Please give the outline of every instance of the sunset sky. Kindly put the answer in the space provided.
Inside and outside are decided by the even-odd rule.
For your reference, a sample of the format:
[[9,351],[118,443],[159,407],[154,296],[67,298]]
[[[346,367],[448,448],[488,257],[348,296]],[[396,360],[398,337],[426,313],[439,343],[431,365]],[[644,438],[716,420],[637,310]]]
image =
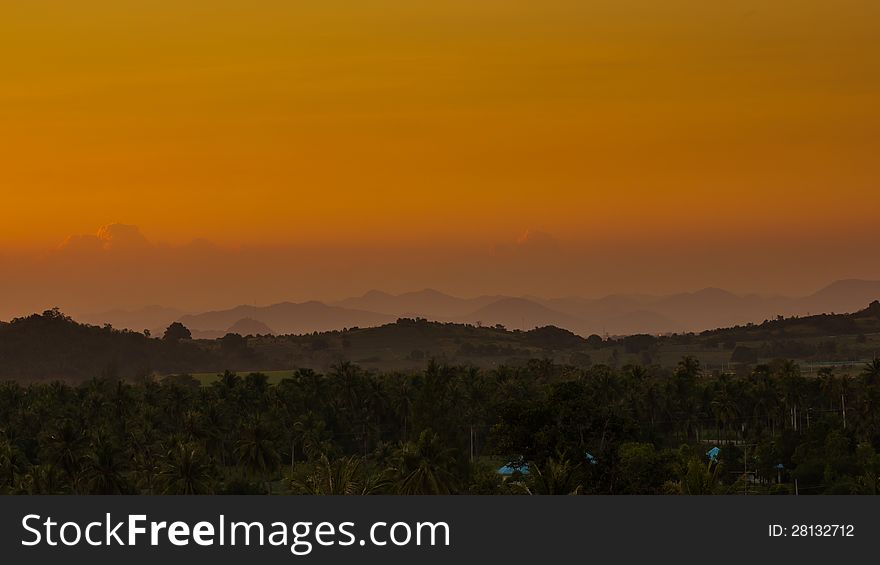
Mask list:
[[[283,0],[10,0],[0,12],[0,192],[4,213],[0,228],[0,318],[56,303],[77,310],[159,303],[191,308],[288,299],[335,298],[380,286],[393,292],[433,286],[461,294],[505,292],[552,295],[685,290],[711,285],[744,291],[800,293],[841,277],[880,277],[876,246],[880,236],[880,4],[875,0],[745,0],[734,2],[627,0],[326,0],[310,2]],[[138,227],[128,230],[97,231],[113,223]]]

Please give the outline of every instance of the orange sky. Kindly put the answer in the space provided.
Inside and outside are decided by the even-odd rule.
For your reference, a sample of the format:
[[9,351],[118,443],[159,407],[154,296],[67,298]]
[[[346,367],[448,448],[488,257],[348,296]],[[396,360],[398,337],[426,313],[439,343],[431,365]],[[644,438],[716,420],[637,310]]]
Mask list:
[[[342,262],[360,245],[374,250],[418,246],[454,256],[461,248],[491,250],[530,229],[546,231],[586,260],[599,241],[625,254],[649,241],[672,258],[709,244],[774,265],[773,254],[755,241],[817,239],[831,257],[846,247],[852,262],[837,266],[841,275],[864,271],[866,242],[877,237],[880,107],[880,4],[874,0],[789,0],[712,3],[695,0],[444,0],[327,0],[306,3],[283,0],[15,0],[5,3],[0,28],[0,188],[5,213],[0,224],[0,256],[28,256],[56,247],[71,234],[88,234],[115,221],[139,226],[150,241],[179,245],[201,237],[223,246],[285,246],[332,250]],[[587,286],[597,292],[636,284],[598,271],[608,284]],[[702,283],[689,278],[667,283],[689,289]],[[449,286],[479,290],[456,278]],[[533,292],[554,290],[537,280]],[[794,286],[800,273],[786,266]],[[400,272],[411,257],[400,254]]]

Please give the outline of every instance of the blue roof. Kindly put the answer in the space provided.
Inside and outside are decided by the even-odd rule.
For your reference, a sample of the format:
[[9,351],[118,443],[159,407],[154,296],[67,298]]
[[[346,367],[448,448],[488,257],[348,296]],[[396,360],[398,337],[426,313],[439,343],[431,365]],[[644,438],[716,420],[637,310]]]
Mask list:
[[527,463],[523,463],[519,465],[515,463],[511,462],[499,468],[497,471],[499,474],[507,476],[512,475],[515,473],[519,473],[525,475],[529,475],[529,467]]
[[721,450],[717,447],[713,447],[706,453],[709,458],[714,461],[717,461],[718,456]]

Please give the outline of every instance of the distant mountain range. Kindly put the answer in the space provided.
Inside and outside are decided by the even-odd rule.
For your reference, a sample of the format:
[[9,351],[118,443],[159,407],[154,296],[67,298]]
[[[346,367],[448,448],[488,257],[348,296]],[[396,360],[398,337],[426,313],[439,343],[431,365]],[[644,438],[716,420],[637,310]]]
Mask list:
[[367,311],[328,305],[315,301],[300,303],[285,302],[263,307],[251,306],[240,306],[227,310],[215,311],[182,316],[178,320],[192,330],[198,332],[232,332],[245,321],[262,323],[266,329],[271,328],[271,333],[282,334],[298,334],[329,331],[349,327],[368,327],[381,325],[395,320],[396,316]]
[[155,306],[129,311],[118,310],[79,317],[84,321],[100,325],[108,322],[115,327],[141,331],[146,328],[159,333],[172,321],[180,321],[190,329],[195,337],[211,338],[221,336],[228,332],[246,334],[299,334],[355,327],[371,327],[391,322],[400,317],[420,317],[432,320],[493,326],[499,323],[509,329],[528,329],[551,325],[566,329],[583,336],[594,334],[623,335],[641,333],[653,334],[694,331],[738,325],[783,316],[850,312],[880,298],[880,281],[852,280],[837,281],[811,295],[799,297],[740,295],[716,288],[662,296],[644,295],[614,295],[593,299],[574,297],[548,299],[532,296],[514,297],[501,295],[459,298],[431,289],[395,295],[374,290],[361,296],[328,303],[313,301],[298,303],[286,302],[265,306],[239,306],[229,309],[187,315],[174,309]]
[[177,320],[187,313],[180,310],[156,305],[152,305],[137,309],[129,310],[117,309],[96,313],[86,313],[78,315],[77,319],[82,322],[94,325],[103,325],[108,323],[118,329],[127,329],[135,331],[142,331],[146,329],[152,331],[157,328],[164,328],[172,322]]

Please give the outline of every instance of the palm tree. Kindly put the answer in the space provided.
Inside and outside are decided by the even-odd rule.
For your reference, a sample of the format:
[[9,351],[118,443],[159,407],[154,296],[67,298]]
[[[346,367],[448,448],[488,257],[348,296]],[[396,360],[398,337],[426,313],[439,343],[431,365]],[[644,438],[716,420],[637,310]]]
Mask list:
[[99,430],[90,446],[88,451],[84,458],[84,477],[90,493],[95,494],[127,494],[130,490],[125,475],[124,455],[122,451],[106,434],[103,430]]
[[360,392],[360,375],[359,368],[348,361],[342,361],[331,366],[330,376],[334,382],[342,391],[342,398],[345,408],[350,414],[355,411],[358,405],[358,399]]
[[408,430],[407,425],[412,414],[415,397],[412,385],[412,381],[410,377],[406,375],[392,375],[390,378],[393,385],[391,388],[392,400],[392,407],[402,422],[402,435],[401,440],[405,442],[408,441]]
[[58,468],[51,464],[43,464],[39,465],[33,465],[17,487],[18,492],[25,494],[38,495],[51,495],[64,494],[67,490],[62,472]]
[[331,462],[326,455],[322,454],[311,471],[303,477],[290,477],[288,483],[291,489],[297,493],[313,495],[363,495],[370,494],[376,490],[377,484],[368,477],[363,471],[362,459],[356,456],[345,457]]
[[105,388],[106,381],[99,379],[92,379],[88,384],[86,389],[82,390],[83,397],[82,401],[86,418],[90,421],[94,422],[100,420],[102,415],[108,411],[110,406],[103,389]]
[[753,410],[755,416],[764,419],[771,435],[775,435],[775,428],[780,409],[779,397],[773,381],[765,374],[760,374],[757,381],[754,386],[754,396],[755,400]]
[[781,365],[777,372],[782,384],[782,389],[783,401],[789,412],[792,429],[798,432],[800,418],[799,413],[802,391],[803,380],[801,374],[799,366],[792,360],[785,360]]
[[386,472],[397,494],[451,494],[456,488],[455,461],[451,450],[444,447],[438,435],[431,430],[427,429],[422,431],[417,442],[413,443],[409,442],[402,445],[397,454],[395,465]]
[[227,391],[231,391],[238,387],[241,384],[242,380],[236,373],[226,370],[221,376],[220,374],[220,379],[216,383],[223,389]]
[[46,438],[45,442],[48,459],[65,473],[72,487],[76,490],[82,455],[83,442],[80,430],[70,419],[64,419]]
[[684,356],[678,363],[676,371],[676,374],[687,381],[691,383],[703,373],[698,359],[692,356]]
[[483,417],[486,412],[486,407],[489,401],[489,395],[485,385],[485,381],[476,367],[468,367],[460,376],[460,382],[462,390],[462,398],[464,405],[462,412],[466,418],[469,432],[469,459],[472,464],[477,454],[477,434],[475,427],[479,428],[483,423]]
[[857,396],[859,400],[859,427],[864,437],[873,440],[880,432],[880,414],[877,413],[880,408],[880,390],[875,386],[868,385],[868,379],[864,378],[860,384],[860,390]]
[[112,401],[114,413],[118,424],[123,427],[128,423],[128,416],[133,408],[132,403],[133,399],[130,385],[118,380],[113,395]]
[[818,372],[819,389],[822,395],[822,399],[828,402],[829,409],[834,410],[834,404],[837,394],[838,386],[838,379],[834,374],[833,368],[829,367],[823,367]]
[[15,443],[4,434],[0,439],[0,490],[4,487],[10,488],[15,484],[16,476],[26,469],[27,463],[23,453]]
[[149,495],[154,495],[158,487],[158,481],[162,468],[162,459],[155,451],[152,446],[147,446],[135,451],[132,460],[134,471],[134,477],[136,485],[141,492],[145,492]]
[[650,423],[651,430],[654,431],[656,416],[661,409],[661,402],[662,396],[656,384],[652,383],[648,383],[644,389],[643,397],[641,399],[644,409],[648,412],[648,416]]
[[187,410],[182,414],[181,422],[182,432],[186,434],[187,438],[191,441],[197,441],[203,437],[202,418],[202,414],[194,410]]
[[874,385],[880,382],[880,358],[875,358],[871,361],[865,364],[861,373],[862,379],[869,385]]
[[735,400],[735,395],[730,393],[729,388],[729,384],[725,378],[720,381],[720,389],[715,395],[711,402],[711,409],[715,416],[719,428],[723,430],[721,440],[722,441],[726,440],[730,424],[735,421],[738,415],[738,407]]
[[334,450],[331,433],[327,429],[327,423],[310,409],[298,420],[293,423],[291,432],[292,438],[292,449],[295,449],[297,443],[301,444],[301,451],[307,460],[317,460],[322,454],[330,453]]
[[184,495],[209,494],[213,493],[211,467],[207,458],[199,447],[195,445],[178,442],[165,455],[164,462],[159,473],[158,482],[163,494],[180,494]]
[[263,423],[259,417],[253,417],[245,426],[241,437],[236,445],[235,452],[241,465],[245,468],[252,477],[262,478],[267,489],[267,493],[271,494],[271,482],[268,477],[278,466],[280,462],[280,457],[275,447],[269,430]]
[[549,457],[542,470],[535,462],[529,465],[530,474],[522,480],[515,482],[512,486],[515,491],[530,495],[575,495],[580,494],[583,488],[579,466],[574,464],[565,455],[561,455],[557,458]]
[[839,388],[838,390],[840,394],[841,404],[841,409],[844,429],[847,429],[847,400],[850,390],[850,381],[849,377],[845,376],[839,380]]
[[685,471],[678,484],[679,493],[685,495],[705,495],[718,493],[720,488],[719,477],[723,475],[723,464],[710,462],[705,464],[697,458],[691,458],[686,466]]
[[213,398],[207,401],[207,406],[203,414],[204,428],[204,443],[207,454],[218,462],[222,467],[228,464],[229,442],[228,423],[227,419]]

